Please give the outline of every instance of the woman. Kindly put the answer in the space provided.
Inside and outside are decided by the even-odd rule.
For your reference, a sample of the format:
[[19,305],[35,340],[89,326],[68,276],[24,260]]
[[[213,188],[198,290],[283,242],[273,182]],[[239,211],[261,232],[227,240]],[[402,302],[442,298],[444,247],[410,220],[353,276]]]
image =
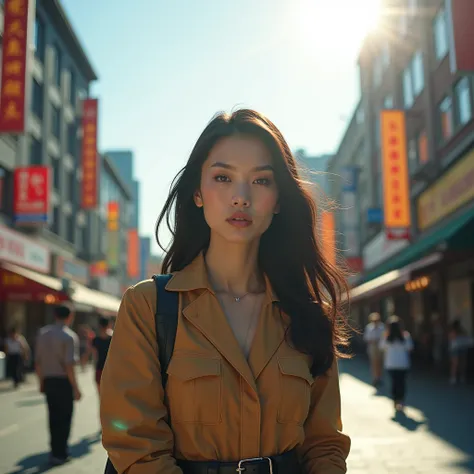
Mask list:
[[406,390],[406,378],[410,365],[410,353],[413,349],[413,344],[411,336],[407,331],[403,331],[400,319],[396,316],[391,316],[387,323],[387,333],[380,343],[380,349],[385,352],[384,365],[390,375],[392,387],[392,394],[394,405],[396,411],[402,411],[404,407]]
[[346,343],[345,328],[339,307],[345,282],[322,255],[315,234],[316,210],[308,191],[304,190],[290,149],[276,126],[265,117],[251,110],[240,110],[231,115],[220,114],[211,121],[198,140],[186,165],[177,177],[158,222],[157,229],[165,219],[174,237],[163,263],[163,273],[173,273],[166,290],[179,293],[178,326],[173,356],[167,370],[168,377],[165,394],[162,389],[154,325],[156,302],[155,284],[152,280],[142,282],[127,290],[122,301],[101,383],[101,416],[104,445],[117,471],[132,474],[228,472],[270,473],[270,462],[274,473],[344,474],[350,443],[348,437],[341,433],[340,398],[336,359],[341,355],[337,347]]
[[7,360],[6,359],[7,367],[7,374],[12,379],[15,389],[16,389],[23,380],[24,363],[28,360],[30,353],[30,348],[24,336],[19,333],[16,327],[12,327],[9,332],[8,336],[5,341],[5,348]]

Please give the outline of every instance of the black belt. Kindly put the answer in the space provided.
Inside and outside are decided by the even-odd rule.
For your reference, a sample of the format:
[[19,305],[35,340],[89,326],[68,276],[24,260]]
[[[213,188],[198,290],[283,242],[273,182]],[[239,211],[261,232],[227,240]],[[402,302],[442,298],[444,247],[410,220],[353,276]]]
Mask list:
[[177,460],[177,462],[184,474],[273,474],[296,474],[300,473],[300,469],[295,450],[283,454],[269,457],[245,459],[235,462],[203,461],[205,462]]

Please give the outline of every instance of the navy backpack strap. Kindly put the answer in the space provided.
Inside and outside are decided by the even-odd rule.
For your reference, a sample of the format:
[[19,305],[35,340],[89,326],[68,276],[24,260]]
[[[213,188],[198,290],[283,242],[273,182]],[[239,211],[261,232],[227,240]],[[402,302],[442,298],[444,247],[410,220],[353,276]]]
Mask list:
[[157,305],[155,319],[156,334],[159,351],[158,357],[160,362],[163,388],[166,384],[167,378],[167,369],[173,353],[178,321],[178,303],[179,293],[168,291],[165,288],[172,275],[169,274],[165,275],[154,275],[153,279],[155,283],[157,292]]
[[[162,382],[164,388],[167,380],[167,369],[173,353],[177,327],[178,319],[178,301],[179,293],[167,291],[165,288],[172,275],[154,275],[153,279],[155,283],[157,292],[157,305],[155,317],[156,337],[159,350],[158,356],[160,361]],[[108,457],[105,469],[105,474],[116,474],[117,472]]]

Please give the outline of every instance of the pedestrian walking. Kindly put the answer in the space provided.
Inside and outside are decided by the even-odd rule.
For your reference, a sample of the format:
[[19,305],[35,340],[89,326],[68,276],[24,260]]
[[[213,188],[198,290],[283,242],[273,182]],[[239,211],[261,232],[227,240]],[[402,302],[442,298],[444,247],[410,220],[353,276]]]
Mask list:
[[6,362],[7,376],[12,379],[15,390],[24,379],[24,368],[25,364],[29,359],[31,351],[29,346],[24,336],[18,332],[16,326],[13,326],[10,330],[5,342]]
[[100,390],[100,382],[103,370],[109,349],[113,332],[111,328],[111,323],[109,318],[105,317],[99,317],[99,330],[97,335],[92,342],[92,349],[95,362],[95,379],[98,390]]
[[367,346],[367,352],[370,364],[372,377],[372,383],[374,387],[380,386],[382,383],[383,361],[383,354],[380,349],[380,342],[385,330],[384,324],[383,324],[379,313],[375,312],[369,315],[369,322],[365,328],[364,333],[364,340]]
[[404,408],[406,392],[406,380],[408,371],[410,367],[410,354],[413,349],[413,342],[410,334],[402,329],[402,323],[398,316],[395,315],[390,317],[387,323],[387,330],[384,336],[380,342],[380,347],[384,354],[384,365],[391,378],[391,390],[395,411],[402,411]]
[[456,319],[451,323],[448,337],[449,339],[450,367],[450,384],[454,386],[459,380],[462,384],[466,382],[467,360],[469,350],[473,345],[473,339],[469,337],[466,331],[461,324],[460,320]]
[[172,244],[163,261],[163,273],[173,273],[165,289],[178,296],[177,329],[173,355],[165,371],[167,378],[164,389],[154,320],[157,304],[155,282],[149,279],[128,289],[123,297],[101,382],[101,413],[103,443],[117,472],[151,474],[229,473],[242,472],[292,474],[303,472],[345,474],[350,442],[342,430],[337,358],[342,356],[338,348],[346,342],[346,326],[340,312],[340,296],[346,285],[338,270],[324,256],[318,244],[316,206],[300,179],[298,168],[286,141],[272,121],[252,110],[238,110],[231,115],[220,114],[211,121],[197,141],[188,162],[175,181],[158,223],[174,221]]
[[79,346],[77,334],[69,328],[73,321],[73,311],[68,305],[61,305],[54,308],[55,324],[49,325],[41,329],[37,337],[36,348],[35,364],[40,386],[40,391],[46,395],[49,415],[50,447],[51,447],[50,460],[51,465],[59,465],[64,463],[69,459],[68,444],[73,413],[73,402],[80,400],[81,395],[76,378],[75,365],[79,360]]

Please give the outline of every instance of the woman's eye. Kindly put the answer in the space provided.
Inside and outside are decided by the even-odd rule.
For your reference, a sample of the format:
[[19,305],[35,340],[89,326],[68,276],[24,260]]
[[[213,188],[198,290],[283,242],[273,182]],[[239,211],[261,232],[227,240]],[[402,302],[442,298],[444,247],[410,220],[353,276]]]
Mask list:
[[229,182],[230,180],[227,176],[223,175],[218,175],[213,179],[217,182]]
[[259,178],[254,181],[257,184],[263,185],[267,186],[271,184],[271,180],[267,178]]

